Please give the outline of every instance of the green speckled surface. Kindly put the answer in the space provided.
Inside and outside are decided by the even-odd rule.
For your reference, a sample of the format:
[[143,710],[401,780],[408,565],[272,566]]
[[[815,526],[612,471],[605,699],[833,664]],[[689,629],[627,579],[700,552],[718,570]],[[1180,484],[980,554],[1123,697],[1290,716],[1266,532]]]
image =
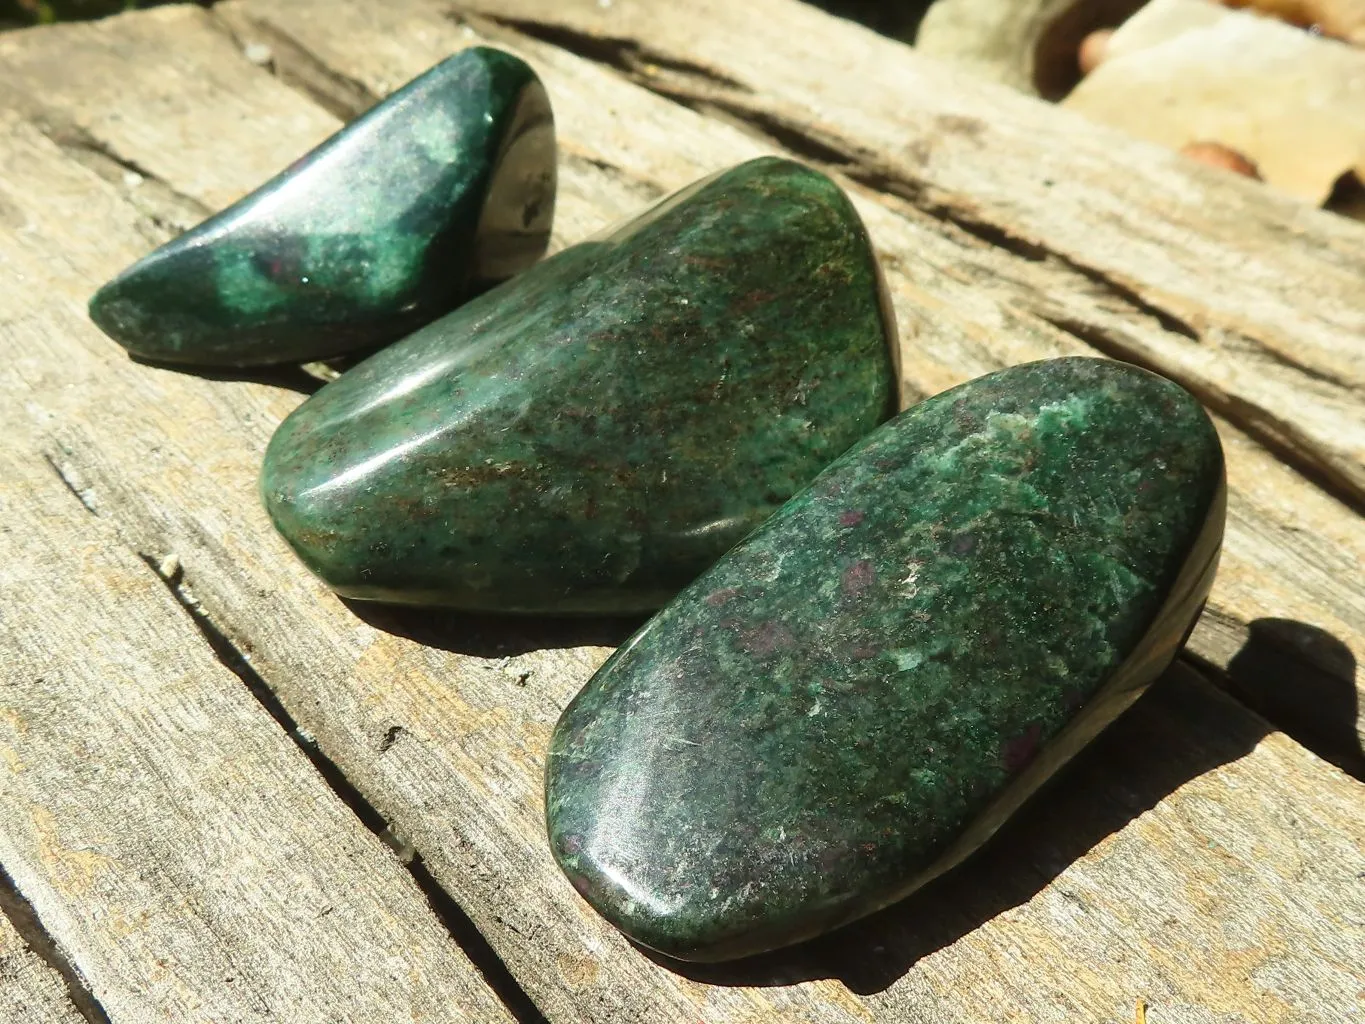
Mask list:
[[1068,358],[1016,367],[965,384],[908,410],[857,446],[658,614],[609,660],[567,709],[554,733],[547,766],[547,818],[553,854],[592,905],[636,941],[676,957],[705,960],[745,955],[796,942],[892,903],[980,844],[1039,783],[1134,698],[1176,652],[1206,595],[1223,529],[1223,471],[1220,444],[1204,410],[1180,387],[1129,365]]
[[790,162],[765,157],[698,184],[603,238],[571,248],[368,360],[319,391],[284,422],[268,446],[261,493],[277,527],[311,569],[347,597],[504,612],[621,613],[656,609],[769,515],[832,460],[895,412],[897,381],[875,260],[864,229],[848,199],[827,176]]
[[239,366],[317,359],[393,341],[454,308],[482,286],[510,277],[542,257],[549,239],[556,181],[554,128],[546,91],[526,63],[502,51],[479,47],[460,52],[414,80],[249,196],[147,256],[100,289],[90,302],[90,316],[104,331],[138,357],[174,363]]

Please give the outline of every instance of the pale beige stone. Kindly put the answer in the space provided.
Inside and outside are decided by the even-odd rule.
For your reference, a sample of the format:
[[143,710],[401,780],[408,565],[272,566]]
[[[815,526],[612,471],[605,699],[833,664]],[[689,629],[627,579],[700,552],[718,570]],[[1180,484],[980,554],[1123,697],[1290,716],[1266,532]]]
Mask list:
[[1078,85],[1064,105],[1137,136],[1178,150],[1194,142],[1216,142],[1247,157],[1270,185],[1316,204],[1324,202],[1342,173],[1365,166],[1365,51],[1298,29],[1282,21],[1228,8],[1203,0],[1155,0],[1114,33],[1104,63]]

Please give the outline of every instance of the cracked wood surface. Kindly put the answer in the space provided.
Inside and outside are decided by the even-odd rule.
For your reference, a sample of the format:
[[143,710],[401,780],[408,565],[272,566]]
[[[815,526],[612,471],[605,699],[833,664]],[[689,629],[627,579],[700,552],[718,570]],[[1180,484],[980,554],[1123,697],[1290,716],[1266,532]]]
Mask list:
[[[623,66],[653,90],[755,121],[849,164],[848,173],[1008,245],[1061,261],[1117,298],[1126,298],[1175,330],[1110,338],[1117,354],[1155,368],[1192,388],[1205,402],[1324,478],[1354,502],[1365,500],[1365,409],[1357,396],[1365,380],[1365,309],[1357,299],[1365,260],[1365,236],[1360,227],[1225,175],[1191,173],[1182,159],[953,68],[910,56],[905,46],[791,0],[699,0],[686,4],[649,0],[462,0],[457,7]],[[1050,302],[1041,295],[1026,307],[1047,315]]]
[[[1355,510],[1317,488],[1226,421],[1219,422],[1229,457],[1230,525],[1219,584],[1190,646],[1201,659],[1237,670],[1231,685],[1339,763],[1364,774],[1365,688],[1365,531]],[[1070,353],[1125,355],[1128,341],[1169,345],[1173,336],[1156,317],[1043,252],[1023,254],[982,243],[899,198],[855,187],[854,197],[878,245],[900,321],[905,388],[911,396],[924,396],[1009,363]],[[599,88],[585,63],[541,42],[502,35],[538,61],[554,93],[570,184],[562,187],[556,242],[578,239],[663,193],[720,167],[774,148],[724,124],[690,116],[616,82]],[[216,10],[241,38],[275,46],[278,66],[309,78],[313,96],[329,81],[345,80],[348,95],[382,95],[467,37],[447,5],[411,3],[369,17],[344,7],[324,18],[319,3],[297,2],[278,8],[227,3]],[[1286,650],[1300,670],[1293,692],[1268,686],[1252,661],[1234,659],[1253,639],[1258,646]],[[1175,171],[1197,182],[1222,180],[1180,163]],[[1277,622],[1301,623],[1309,630],[1256,629]],[[155,159],[154,152],[139,149],[138,159]],[[1348,224],[1363,243],[1365,230]],[[604,105],[599,95],[622,97]]]
[[[540,757],[557,712],[623,634],[607,624],[506,624],[456,615],[388,612],[336,602],[291,559],[255,502],[254,474],[271,429],[315,381],[298,372],[241,381],[214,380],[132,364],[82,317],[87,293],[196,208],[222,205],[297,157],[353,111],[479,35],[436,3],[248,2],[203,11],[173,8],[2,39],[5,173],[0,178],[0,255],[13,285],[0,291],[0,336],[12,358],[2,380],[26,456],[48,456],[100,517],[67,510],[117,537],[102,547],[144,553],[184,587],[305,730],[415,850],[488,938],[541,1009],[554,1021],[1128,1021],[1136,997],[1149,1000],[1151,1022],[1352,1021],[1365,983],[1363,788],[1180,666],[993,845],[935,888],[841,936],[761,963],[680,976],[642,956],[593,916],[556,872],[541,839]],[[1061,260],[991,244],[911,202],[861,188],[855,196],[882,251],[904,331],[910,390],[925,394],[1004,362],[1086,348],[1083,333],[1158,334],[1162,323]],[[1355,515],[1223,423],[1236,493],[1226,572],[1196,649],[1234,670],[1271,618],[1320,625],[1358,651],[1362,602],[1342,564],[1360,552]],[[498,31],[537,65],[553,93],[564,149],[558,243],[575,240],[695,176],[771,147],[728,124],[682,109],[545,43]],[[1280,690],[1298,685],[1314,659],[1331,683],[1355,678],[1336,652],[1318,653],[1301,632],[1270,631],[1287,655],[1273,664]],[[81,610],[110,600],[74,567],[62,584]],[[240,45],[261,40],[273,49],[275,73],[244,60]]]
[[[103,391],[98,362],[24,341],[24,323],[44,337],[63,330],[75,296],[46,289],[81,265],[81,244],[52,243],[62,230],[9,202],[15,186],[51,214],[86,201],[94,178],[32,127],[4,114],[0,122],[5,171],[0,200],[6,280],[0,426],[0,622],[0,863],[84,980],[112,1024],[206,1021],[511,1020],[432,910],[410,875],[316,773],[297,746],[212,650],[135,540],[117,535],[103,487],[82,477],[53,432],[61,413],[46,391]],[[46,998],[52,1015],[24,1003],[26,1024],[59,1019],[64,1011],[50,987],[0,930],[0,971],[14,965],[15,980],[0,975],[0,1009],[29,996]],[[131,210],[111,218],[98,202],[90,210],[98,230],[140,248]],[[117,418],[141,400],[135,390],[97,400],[99,422]],[[128,453],[158,463],[159,434],[145,429]],[[16,314],[15,295],[32,287],[45,313]],[[205,421],[179,420],[178,429],[215,434],[213,411]]]
[[[1251,639],[1253,621],[1269,619],[1303,622],[1321,631],[1298,646],[1317,682],[1301,686],[1298,701],[1253,681],[1232,680],[1259,708],[1296,727],[1324,753],[1362,773],[1365,726],[1365,595],[1355,583],[1365,562],[1365,534],[1354,506],[1331,498],[1248,437],[1248,432],[1310,472],[1322,463],[1281,442],[1301,425],[1267,431],[1266,411],[1224,385],[1227,380],[1276,379],[1293,409],[1312,419],[1348,403],[1351,415],[1327,428],[1346,437],[1364,407],[1357,386],[1338,388],[1330,398],[1303,379],[1287,379],[1241,339],[1212,329],[1193,342],[1191,323],[1216,319],[1216,308],[1191,313],[1149,301],[1152,290],[1130,287],[1063,254],[1076,230],[1106,236],[1119,257],[1127,227],[1110,223],[1114,207],[1160,221],[1180,249],[1223,248],[1223,263],[1252,264],[1278,257],[1294,233],[1311,236],[1283,253],[1290,280],[1346,243],[1356,255],[1352,272],[1318,284],[1358,315],[1357,282],[1365,267],[1365,233],[1358,225],[1301,207],[1255,186],[1212,172],[996,88],[1003,118],[1025,112],[1054,136],[1068,128],[1085,176],[1071,187],[1089,207],[1082,225],[1064,208],[1042,224],[1049,237],[1031,242],[1018,226],[990,226],[972,211],[966,232],[961,211],[978,203],[968,196],[949,202],[934,181],[919,182],[915,202],[881,193],[860,205],[887,268],[901,322],[907,391],[922,396],[1008,363],[1071,352],[1100,352],[1153,367],[1182,381],[1227,418],[1219,422],[1230,459],[1232,519],[1220,586],[1191,647],[1200,657],[1223,666]],[[673,6],[629,0],[610,9],[519,1],[498,5],[504,20],[621,65],[637,82],[710,109],[717,83],[739,83],[743,70],[718,61],[733,51],[712,38],[715,18],[664,25]],[[998,131],[1000,126],[906,117],[876,157],[850,146],[822,161],[856,179],[899,190],[885,155],[907,149],[935,153],[946,136]],[[803,153],[826,145],[839,114],[825,98],[810,100],[801,121],[785,120],[795,104],[764,94],[730,110],[767,110],[758,122]],[[695,144],[676,142],[646,157],[639,147],[617,146],[610,157],[623,174],[674,183],[667,170],[681,163],[705,169]],[[826,38],[852,49],[845,35],[873,39],[907,65],[906,49],[798,4],[796,18],[823,21]],[[622,136],[618,118],[585,105],[572,113],[587,139]],[[1146,196],[1117,171],[1145,162],[1162,169],[1150,188],[1165,198]],[[947,79],[912,94],[931,104],[952,93],[959,80],[927,63],[909,66]],[[985,169],[1011,155],[1031,160],[1037,150],[992,140],[1002,152],[982,152],[976,161]],[[1115,152],[1098,174],[1081,161],[1097,138]],[[1337,329],[1335,346],[1348,361],[1362,348],[1361,334]],[[1208,295],[1226,284],[1212,261],[1194,281]],[[1184,373],[1150,354],[1179,351],[1201,369]],[[1171,273],[1165,252],[1138,261],[1147,277]],[[1315,294],[1305,287],[1296,317],[1313,318]],[[291,5],[272,20],[298,25]],[[1188,205],[1201,211],[1187,226],[1179,226]],[[353,59],[376,67],[379,54],[356,54]],[[866,81],[866,72],[843,70],[843,80]],[[550,61],[554,51],[543,46],[533,51]],[[1172,210],[1169,196],[1181,196],[1185,205]],[[718,20],[739,16],[727,6]],[[523,21],[536,10],[544,20]]]
[[0,1024],[80,1024],[89,1020],[76,1009],[61,975],[54,967],[47,963],[31,948],[6,912],[9,908],[0,896]]

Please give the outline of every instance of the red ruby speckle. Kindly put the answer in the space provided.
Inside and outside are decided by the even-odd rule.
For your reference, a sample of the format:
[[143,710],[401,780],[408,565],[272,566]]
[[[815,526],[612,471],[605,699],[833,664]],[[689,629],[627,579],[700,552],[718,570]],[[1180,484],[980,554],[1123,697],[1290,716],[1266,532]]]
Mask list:
[[795,644],[795,637],[788,627],[778,621],[769,621],[745,632],[742,636],[742,646],[748,653],[760,656],[768,655],[783,650],[792,648]]
[[858,597],[865,593],[876,581],[876,570],[871,560],[863,559],[854,563],[844,571],[841,583],[844,595],[850,597]]
[[862,511],[856,510],[849,510],[842,513],[839,519],[840,524],[846,527],[853,527],[858,525],[864,520],[865,515]]

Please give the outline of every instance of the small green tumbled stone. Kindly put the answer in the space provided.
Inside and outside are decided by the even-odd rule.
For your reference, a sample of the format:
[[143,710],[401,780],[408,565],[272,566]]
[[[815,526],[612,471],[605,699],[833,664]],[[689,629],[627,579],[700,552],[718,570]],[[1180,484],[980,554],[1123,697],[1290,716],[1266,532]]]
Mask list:
[[220,366],[245,366],[318,359],[391,342],[449,311],[480,290],[519,272],[542,256],[548,242],[555,198],[556,164],[553,120],[546,92],[529,65],[508,53],[478,46],[458,53],[405,86],[250,195],[139,261],[100,289],[89,303],[90,319],[133,354],[153,361]]
[[1017,366],[973,381],[911,408],[851,450],[650,621],[607,662],[569,706],[554,732],[547,763],[547,820],[553,852],[569,879],[596,909],[635,941],[676,958],[711,961],[749,955],[804,940],[897,901],[975,850],[1053,772],[1133,701],[1174,656],[1195,620],[1212,580],[1221,541],[1225,500],[1221,447],[1207,415],[1191,396],[1169,381],[1128,365],[1101,360],[1063,359]]
[[262,495],[275,524],[306,564],[343,596],[494,612],[633,613],[659,607],[895,409],[894,332],[868,236],[849,200],[827,176],[789,161],[764,157],[699,183],[603,238],[570,248],[356,367],[319,391],[287,419],[270,443],[262,474]]

